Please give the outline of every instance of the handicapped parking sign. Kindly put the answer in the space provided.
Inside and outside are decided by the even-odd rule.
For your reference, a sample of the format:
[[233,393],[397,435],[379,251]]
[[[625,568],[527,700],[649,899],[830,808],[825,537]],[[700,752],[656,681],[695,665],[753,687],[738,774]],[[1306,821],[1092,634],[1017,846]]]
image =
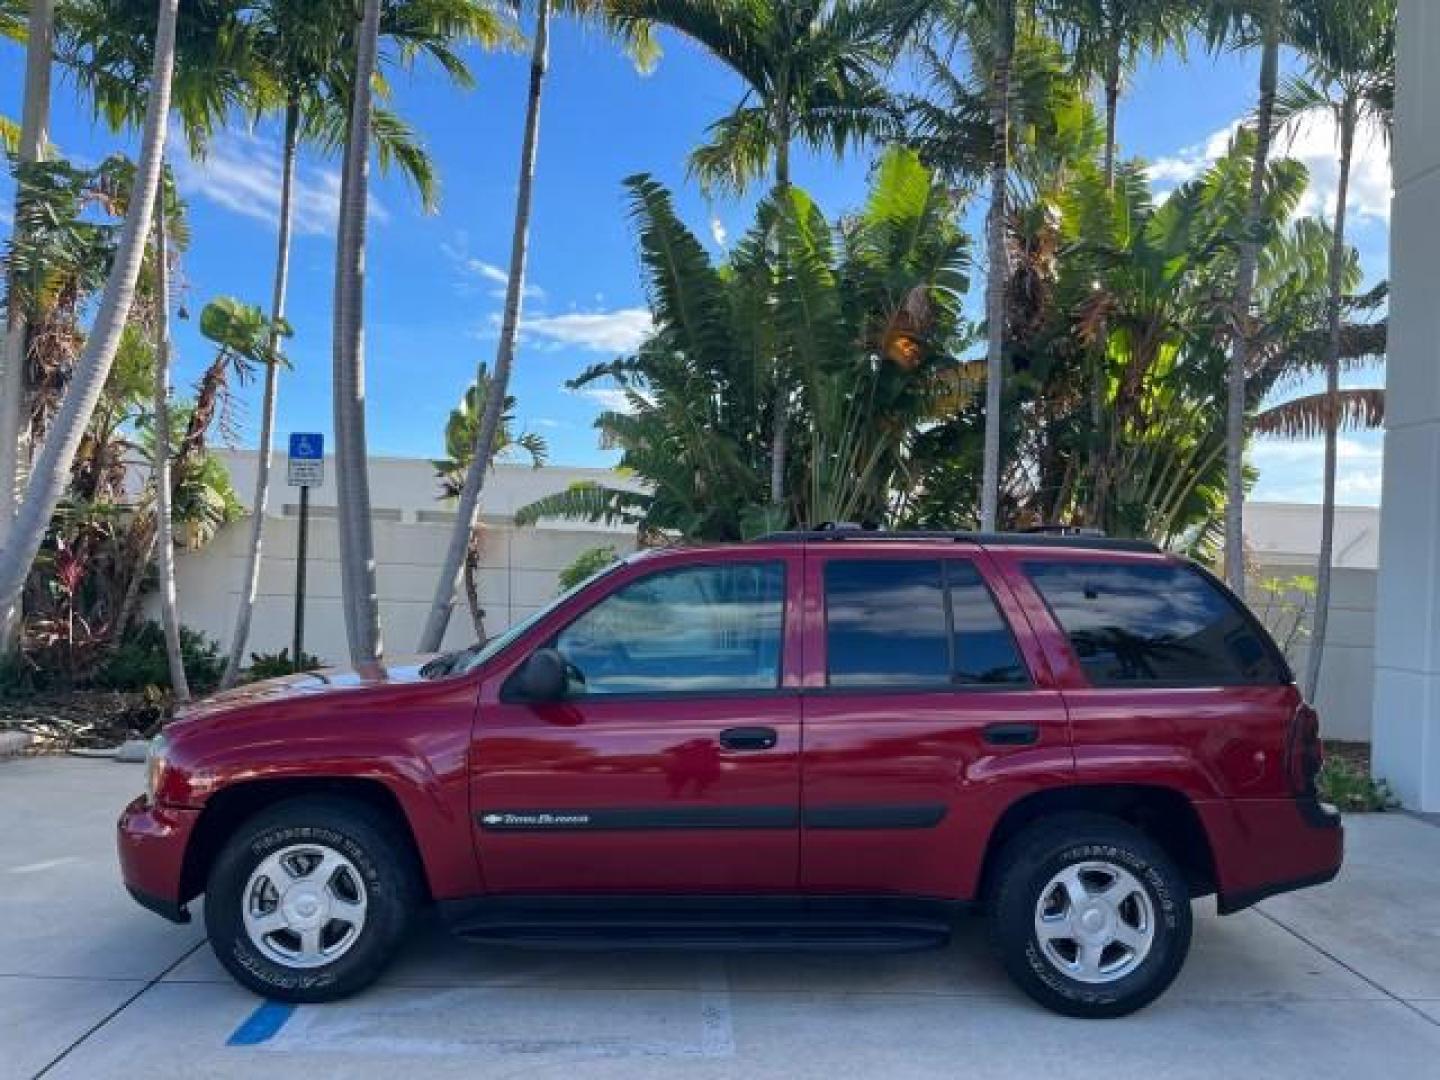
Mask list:
[[289,486],[304,487],[318,487],[324,484],[324,439],[321,433],[292,433],[289,438],[288,473]]

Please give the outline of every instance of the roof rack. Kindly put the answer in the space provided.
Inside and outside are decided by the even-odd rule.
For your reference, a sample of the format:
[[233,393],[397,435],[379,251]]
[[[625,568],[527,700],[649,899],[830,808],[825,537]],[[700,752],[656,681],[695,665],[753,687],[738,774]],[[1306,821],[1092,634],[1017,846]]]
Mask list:
[[1159,553],[1160,547],[1149,540],[1128,538],[1108,538],[1101,531],[1074,526],[1041,526],[1022,532],[947,531],[931,530],[883,530],[850,523],[825,523],[817,528],[774,532],[757,537],[753,542],[788,543],[863,541],[928,541],[977,544],[983,546],[1032,546],[1148,553]]

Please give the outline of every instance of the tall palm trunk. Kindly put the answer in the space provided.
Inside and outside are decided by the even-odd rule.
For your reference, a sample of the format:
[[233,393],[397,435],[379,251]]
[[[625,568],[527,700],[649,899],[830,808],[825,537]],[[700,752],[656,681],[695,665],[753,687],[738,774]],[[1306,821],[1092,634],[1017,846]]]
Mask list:
[[[785,477],[788,455],[789,388],[783,361],[777,358],[774,372],[776,383],[773,421],[770,488],[770,502],[776,506],[783,505],[785,498]],[[790,186],[789,153],[789,122],[782,114],[777,141],[776,172],[776,190],[784,201]],[[788,209],[782,201],[782,213]]]
[[1264,186],[1273,131],[1273,113],[1278,77],[1280,0],[1271,0],[1266,9],[1257,113],[1255,158],[1252,164],[1248,201],[1234,296],[1234,328],[1227,382],[1226,471],[1226,496],[1224,556],[1226,581],[1242,600],[1245,593],[1244,541],[1243,527],[1246,384],[1249,362],[1251,308],[1259,254],[1258,230],[1262,219]]
[[994,71],[990,107],[994,141],[991,168],[991,202],[987,224],[988,271],[986,293],[987,345],[987,376],[981,498],[981,528],[994,531],[998,521],[1004,363],[1004,348],[1008,262],[1006,236],[1010,100],[1010,71],[1015,35],[1015,0],[998,0]]
[[269,341],[271,362],[267,363],[261,410],[261,423],[254,496],[252,502],[251,535],[241,593],[225,671],[221,683],[222,687],[232,686],[238,679],[248,639],[258,587],[262,555],[264,524],[270,486],[273,436],[279,373],[278,354],[281,338],[280,328],[285,314],[293,217],[293,188],[299,132],[299,105],[293,98],[286,108],[282,164],[280,215],[270,317],[272,324]]
[[1339,416],[1339,375],[1342,338],[1342,301],[1345,257],[1346,206],[1357,116],[1357,104],[1353,95],[1348,92],[1341,106],[1339,173],[1332,244],[1330,256],[1327,307],[1328,325],[1322,517],[1315,606],[1306,672],[1305,689],[1307,700],[1315,702],[1321,672],[1331,595]]
[[171,346],[169,322],[168,249],[162,169],[157,211],[155,215],[155,285],[157,310],[155,331],[153,396],[154,436],[152,480],[154,486],[155,550],[161,613],[172,692],[177,702],[189,702],[190,694],[183,664],[178,619],[172,508],[172,485],[170,447],[170,386]]
[[348,129],[344,155],[338,227],[334,312],[333,370],[336,447],[337,507],[342,585],[347,636],[352,662],[358,667],[372,667],[382,654],[365,429],[364,324],[365,247],[372,92],[371,81],[376,62],[380,0],[365,0],[358,30]]
[[9,539],[0,552],[0,610],[14,607],[69,475],[73,459],[107,379],[127,319],[146,246],[160,176],[171,90],[178,0],[159,0],[155,51],[151,87],[130,205],[93,325],[51,428],[35,463]]
[[1113,190],[1115,176],[1116,136],[1120,82],[1120,58],[1118,44],[1115,52],[1108,62],[1104,86],[1105,134],[1103,165],[1105,186],[1107,190]]
[[[26,363],[29,343],[28,319],[24,306],[15,302],[16,292],[12,283],[3,355],[0,359],[0,548],[6,548],[21,495],[29,453]],[[48,135],[54,27],[54,0],[32,0],[29,13],[23,112],[17,156],[21,167],[44,159]],[[9,655],[16,646],[20,611],[17,603],[0,605],[0,657]],[[18,210],[21,193],[17,184],[16,202]],[[22,219],[16,214],[16,229]]]
[[479,508],[479,500],[491,463],[512,370],[523,294],[543,85],[547,69],[551,0],[537,0],[533,46],[506,297],[495,365],[473,453],[459,499],[456,518],[430,609],[418,646],[420,652],[439,651],[451,616]]

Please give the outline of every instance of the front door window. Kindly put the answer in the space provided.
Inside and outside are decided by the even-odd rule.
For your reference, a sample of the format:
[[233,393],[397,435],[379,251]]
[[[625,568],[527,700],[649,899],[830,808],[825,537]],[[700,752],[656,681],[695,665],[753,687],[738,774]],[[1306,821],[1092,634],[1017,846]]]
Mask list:
[[784,567],[779,562],[688,567],[649,575],[621,588],[584,613],[558,635],[555,646],[572,666],[573,691],[584,696],[732,692],[776,689],[779,685],[784,596]]

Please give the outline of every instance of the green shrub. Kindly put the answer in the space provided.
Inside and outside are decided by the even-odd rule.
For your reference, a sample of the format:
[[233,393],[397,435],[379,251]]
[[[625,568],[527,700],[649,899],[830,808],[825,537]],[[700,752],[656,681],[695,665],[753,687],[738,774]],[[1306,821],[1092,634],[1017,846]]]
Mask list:
[[245,672],[245,679],[252,682],[285,676],[301,671],[308,671],[320,668],[322,664],[318,657],[312,654],[302,652],[301,661],[298,667],[292,660],[287,647],[278,652],[264,653],[250,653],[251,664]]
[[[171,688],[162,626],[155,622],[148,622],[129,632],[99,669],[93,680],[94,686],[119,691],[141,691],[150,687]],[[197,695],[207,693],[218,686],[224,666],[218,643],[183,625],[180,630],[182,658],[191,692]]]
[[1322,800],[1333,804],[1345,812],[1379,812],[1396,807],[1398,802],[1385,780],[1374,778],[1364,769],[1345,757],[1335,754],[1328,754],[1317,777],[1317,787]]

